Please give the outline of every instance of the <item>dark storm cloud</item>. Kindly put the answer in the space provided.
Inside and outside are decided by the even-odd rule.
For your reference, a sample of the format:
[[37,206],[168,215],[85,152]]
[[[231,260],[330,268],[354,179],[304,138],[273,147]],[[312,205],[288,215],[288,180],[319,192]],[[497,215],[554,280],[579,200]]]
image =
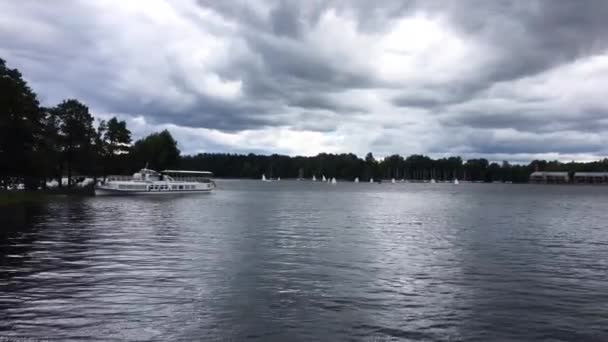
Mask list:
[[[607,111],[605,107],[561,102],[538,93],[534,99],[521,92],[500,94],[507,99],[496,106],[491,90],[494,86],[534,77],[595,55],[602,54],[608,49],[608,1],[530,0],[493,1],[477,0],[449,1],[358,0],[298,1],[222,1],[198,0],[190,7],[183,5],[190,2],[150,2],[147,8],[118,12],[119,3],[108,5],[103,2],[61,2],[52,6],[43,2],[5,2],[0,5],[0,54],[12,65],[19,67],[46,101],[57,102],[66,97],[76,97],[104,111],[146,116],[149,122],[217,129],[228,132],[283,126],[332,134],[344,122],[355,125],[361,112],[376,117],[380,127],[390,127],[395,122],[413,122],[424,119],[415,115],[421,110],[426,110],[437,141],[452,129],[470,129],[492,136],[493,131],[503,129],[540,134],[563,131],[576,131],[582,134],[608,132]],[[447,69],[463,67],[464,72],[451,76],[418,74],[389,81],[376,70],[382,65],[368,49],[403,18],[417,16],[439,20],[442,29],[457,36],[464,46],[474,46],[477,54]],[[470,138],[459,140],[458,149],[486,153],[531,153],[547,151],[535,141],[508,142]],[[353,22],[358,36],[373,37],[362,41],[339,35],[328,46],[316,44],[320,38],[316,30],[329,10]],[[586,144],[571,139],[550,148],[562,153],[598,153],[598,143]],[[367,102],[358,97],[344,98],[352,90],[363,90],[375,94],[377,102]],[[415,32],[402,39],[406,48],[416,39],[424,40],[424,32]],[[174,42],[182,42],[193,50],[206,52],[200,56]],[[437,46],[437,57],[451,53]],[[399,139],[388,139],[383,149],[397,143]],[[172,25],[176,27],[172,34],[161,37]],[[144,16],[156,6],[159,12]],[[169,14],[168,7],[181,7]],[[213,15],[199,15],[197,9]],[[407,132],[410,126],[397,127]],[[430,64],[435,56],[427,56]]]
[[608,45],[608,38],[606,31],[605,19],[608,14],[608,2],[602,0],[579,2],[560,0],[554,1],[517,1],[505,2],[483,1],[469,1],[454,7],[450,14],[455,26],[477,39],[481,38],[498,49],[499,54],[494,70],[488,72],[489,81],[502,81],[534,74],[568,61],[604,50]]
[[496,159],[492,156],[526,155],[530,156],[546,154],[589,155],[601,155],[608,152],[606,145],[600,135],[592,133],[576,134],[569,132],[560,133],[550,132],[537,134],[523,133],[513,130],[492,131],[481,129],[474,129],[450,128],[444,137],[433,142],[430,146],[428,152],[434,154],[459,154],[467,156],[482,156],[494,160],[505,159],[501,157]]
[[462,112],[439,119],[442,124],[449,127],[469,127],[479,129],[493,129],[512,128],[522,132],[539,133],[562,131],[599,132],[608,129],[608,111],[602,109],[595,111],[587,111],[583,113],[575,113],[567,112],[567,109],[539,110],[526,109],[497,111],[491,109]]
[[604,145],[599,142],[592,142],[581,139],[572,140],[559,137],[543,137],[527,138],[515,137],[512,139],[498,139],[494,138],[486,139],[479,139],[473,146],[472,152],[484,154],[510,154],[529,153],[533,154],[550,153],[563,153],[567,154],[586,153],[596,153],[605,151]]
[[468,96],[465,96],[462,89],[457,89],[447,86],[449,87],[430,87],[400,90],[401,94],[391,98],[391,102],[394,106],[401,107],[410,107],[425,108],[434,110],[438,107],[458,102],[468,98]]
[[298,107],[306,109],[312,109],[325,110],[337,113],[348,114],[353,114],[359,112],[364,112],[368,111],[364,108],[351,103],[343,104],[324,94],[318,94],[312,93],[310,94],[298,94],[292,98],[290,97],[287,102],[289,106]]
[[[460,81],[458,85],[449,85],[450,102],[463,102],[473,98],[481,91],[497,83],[533,76],[566,63],[604,51],[608,48],[608,29],[605,18],[608,17],[608,2],[599,0],[580,2],[562,0],[500,1],[467,0],[455,2],[439,1],[419,1],[408,7],[409,10],[427,11],[431,13],[442,13],[448,17],[453,29],[463,32],[472,39],[483,42],[492,48],[493,63]],[[432,107],[442,102],[432,97],[415,98],[405,95],[394,99],[393,103],[398,106]]]
[[112,107],[113,111],[121,113],[145,113],[151,123],[162,124],[170,123],[182,126],[191,127],[203,127],[217,129],[230,132],[256,128],[264,126],[273,126],[281,123],[278,118],[262,114],[267,113],[267,109],[261,106],[252,106],[245,104],[228,102],[210,98],[198,98],[197,103],[189,105],[187,109],[173,109],[162,103],[143,101],[139,101],[132,97],[129,101],[118,102]]
[[394,99],[392,101],[393,104],[399,107],[410,107],[433,108],[440,105],[444,102],[443,101],[435,97],[415,96],[408,95],[404,96],[401,96]]
[[[263,68],[253,69],[267,74],[266,77],[270,77],[282,87],[290,90],[311,91],[333,91],[352,88],[372,87],[375,83],[374,76],[358,70],[345,70],[337,60],[331,60],[324,56],[317,55],[310,47],[296,40],[284,40],[273,36],[246,34],[248,44],[261,60]],[[266,75],[252,74],[247,76],[263,77]]]

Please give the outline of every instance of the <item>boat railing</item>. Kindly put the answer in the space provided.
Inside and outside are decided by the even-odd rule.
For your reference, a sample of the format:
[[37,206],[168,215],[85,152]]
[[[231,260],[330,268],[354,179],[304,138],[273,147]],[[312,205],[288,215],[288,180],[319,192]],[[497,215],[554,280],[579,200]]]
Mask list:
[[129,181],[133,179],[132,176],[122,175],[109,175],[105,177],[106,181]]
[[195,177],[175,176],[171,176],[171,180],[178,182],[192,182],[207,183],[212,182],[210,178],[208,177]]
[[[176,182],[192,182],[209,183],[213,181],[208,177],[200,177],[178,176],[169,176],[165,175],[164,178],[166,180]],[[109,175],[104,179],[107,181],[130,181],[134,180],[132,176],[124,175]]]

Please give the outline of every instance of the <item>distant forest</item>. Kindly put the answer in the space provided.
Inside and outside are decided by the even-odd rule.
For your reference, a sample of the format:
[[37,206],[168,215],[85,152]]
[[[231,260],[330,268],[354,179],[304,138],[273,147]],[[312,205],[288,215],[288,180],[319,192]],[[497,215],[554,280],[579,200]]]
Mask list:
[[107,121],[95,121],[87,106],[75,99],[67,99],[53,107],[41,106],[35,93],[27,84],[18,70],[8,68],[4,60],[0,59],[0,188],[7,188],[15,184],[23,184],[30,189],[45,188],[46,181],[68,177],[68,187],[73,185],[73,179],[78,176],[102,178],[110,174],[128,174],[146,166],[155,170],[170,169],[205,170],[211,171],[218,177],[260,178],[263,173],[268,177],[294,178],[299,177],[326,176],[341,179],[388,179],[393,178],[422,180],[426,179],[449,180],[456,178],[463,180],[489,182],[527,182],[530,173],[537,169],[545,171],[608,171],[608,159],[589,163],[561,163],[557,161],[533,161],[527,165],[512,165],[505,161],[500,164],[483,159],[463,160],[459,157],[434,159],[423,155],[400,156],[395,154],[377,161],[370,152],[362,159],[353,154],[332,154],[322,153],[312,157],[273,155],[206,153],[194,155],[181,155],[176,141],[167,130],[149,135],[134,142],[125,121],[119,120],[115,117]]

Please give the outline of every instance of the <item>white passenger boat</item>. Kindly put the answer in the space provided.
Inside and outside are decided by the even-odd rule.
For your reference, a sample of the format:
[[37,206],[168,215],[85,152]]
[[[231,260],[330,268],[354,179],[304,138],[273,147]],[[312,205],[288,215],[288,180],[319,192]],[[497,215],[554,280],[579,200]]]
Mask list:
[[145,168],[130,176],[109,176],[103,181],[99,183],[95,186],[95,195],[149,195],[172,194],[205,193],[212,191],[216,186],[212,179],[212,172],[200,171],[166,170],[159,172]]

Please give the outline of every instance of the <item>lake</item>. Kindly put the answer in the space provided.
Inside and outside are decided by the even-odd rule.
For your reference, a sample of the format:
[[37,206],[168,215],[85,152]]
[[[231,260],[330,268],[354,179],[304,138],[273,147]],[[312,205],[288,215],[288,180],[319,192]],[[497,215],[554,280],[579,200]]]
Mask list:
[[219,189],[211,194],[185,196],[58,198],[42,203],[1,209],[0,252],[0,338],[79,340],[88,339],[166,341],[217,340],[302,341],[487,340],[608,340],[608,187],[489,184],[330,184],[290,181],[272,182],[219,180]]

